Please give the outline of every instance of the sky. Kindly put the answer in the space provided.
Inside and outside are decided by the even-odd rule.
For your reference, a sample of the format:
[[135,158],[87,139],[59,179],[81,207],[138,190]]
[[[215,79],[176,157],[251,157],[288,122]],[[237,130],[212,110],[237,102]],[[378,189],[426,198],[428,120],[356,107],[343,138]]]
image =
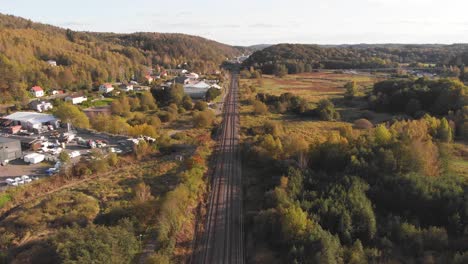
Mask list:
[[209,0],[200,0],[194,1],[182,0],[53,0],[0,0],[0,13],[15,15],[40,22],[81,31],[116,32],[122,33],[143,32],[162,32],[183,33],[201,36],[231,45],[243,45],[289,43],[330,44],[384,43],[468,43],[468,0],[244,0],[219,1]]

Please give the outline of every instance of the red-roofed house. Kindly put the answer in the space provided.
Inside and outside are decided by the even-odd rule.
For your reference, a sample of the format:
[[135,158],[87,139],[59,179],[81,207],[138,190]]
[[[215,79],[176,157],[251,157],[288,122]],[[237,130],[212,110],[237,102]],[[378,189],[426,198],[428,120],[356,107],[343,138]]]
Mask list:
[[39,86],[36,86],[32,87],[30,91],[31,91],[32,95],[35,97],[40,97],[44,96],[44,90]]
[[154,80],[153,77],[149,76],[151,75],[146,75],[145,78],[150,85]]
[[99,92],[105,93],[109,93],[113,91],[114,89],[114,87],[109,83],[104,83],[106,84],[102,84],[99,88]]

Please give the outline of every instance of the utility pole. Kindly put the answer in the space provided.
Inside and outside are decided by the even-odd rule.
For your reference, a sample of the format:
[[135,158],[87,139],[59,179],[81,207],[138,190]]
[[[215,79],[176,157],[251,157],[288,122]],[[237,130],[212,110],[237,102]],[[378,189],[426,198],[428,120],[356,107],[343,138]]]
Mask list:
[[144,235],[140,234],[139,235],[139,241],[140,253],[142,250],[142,236]]

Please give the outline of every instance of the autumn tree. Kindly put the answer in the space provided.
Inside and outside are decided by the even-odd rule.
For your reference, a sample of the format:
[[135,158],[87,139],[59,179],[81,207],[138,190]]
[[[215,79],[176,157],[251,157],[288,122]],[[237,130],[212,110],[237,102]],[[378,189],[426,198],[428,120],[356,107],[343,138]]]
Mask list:
[[217,97],[221,95],[221,89],[218,89],[214,87],[209,88],[206,94],[206,100],[208,101],[212,101],[217,98]]
[[54,115],[63,122],[65,123],[69,123],[76,127],[81,128],[89,128],[90,126],[90,122],[87,116],[77,107],[69,103],[65,103],[63,104],[62,104],[55,110]]
[[256,100],[255,100],[252,105],[253,105],[253,113],[256,115],[263,115],[267,113],[268,112],[268,108],[267,105],[260,101]]
[[141,182],[137,184],[134,189],[135,196],[134,200],[138,203],[143,203],[153,199],[153,197],[151,193],[151,189],[150,186],[149,186],[143,182]]
[[274,75],[280,78],[281,78],[285,77],[288,73],[288,69],[285,65],[281,64],[277,65],[275,65],[274,71]]
[[183,98],[182,105],[185,110],[192,110],[193,106],[193,103],[191,97],[187,95],[186,94]]
[[140,96],[140,102],[141,106],[144,111],[151,110],[155,110],[157,109],[157,105],[154,97],[153,96],[150,92],[143,92]]
[[442,118],[437,133],[437,137],[444,142],[448,142],[452,141],[453,133],[452,134],[452,129],[449,124],[446,118]]
[[351,82],[346,83],[344,87],[345,89],[345,99],[351,100],[352,99],[356,96],[358,92],[357,85],[355,81],[351,81]]
[[195,109],[199,111],[203,111],[207,109],[208,108],[208,104],[205,102],[200,100],[196,102],[194,108]]
[[169,99],[171,103],[175,103],[176,105],[180,105],[182,102],[183,98],[185,94],[183,85],[179,84],[174,84],[176,85],[172,85],[169,89]]
[[196,127],[203,128],[211,126],[214,123],[215,119],[215,115],[213,111],[208,109],[200,112],[195,113],[193,118],[194,126]]
[[129,100],[127,96],[123,96],[118,99],[111,102],[111,110],[113,114],[121,116],[128,116],[130,112],[131,108]]
[[321,99],[318,103],[316,110],[315,110],[320,118],[321,119],[327,121],[333,121],[338,120],[340,119],[340,115],[336,110],[334,105],[330,100],[326,99]]

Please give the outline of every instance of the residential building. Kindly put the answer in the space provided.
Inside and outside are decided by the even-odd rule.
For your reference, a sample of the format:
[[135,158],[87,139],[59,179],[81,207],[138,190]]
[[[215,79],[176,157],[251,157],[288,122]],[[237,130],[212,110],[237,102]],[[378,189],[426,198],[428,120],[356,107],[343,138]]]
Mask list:
[[149,85],[150,84],[154,81],[154,78],[152,76],[148,75],[146,75],[145,78]]
[[39,97],[43,97],[44,95],[44,90],[39,86],[36,86],[32,87],[30,91],[34,97],[39,98]]
[[54,90],[50,93],[53,95],[59,95],[64,94],[64,91],[62,90]]
[[82,104],[83,102],[87,101],[87,97],[82,95],[74,94],[76,95],[71,95],[66,97],[65,100],[66,102],[70,102],[74,105],[78,104]]
[[183,76],[178,76],[180,77],[176,77],[175,80],[176,83],[185,85],[189,84],[191,79],[189,77]]
[[[170,69],[162,71],[166,73],[166,75],[169,74],[172,76],[181,76],[187,73],[188,73],[188,71],[184,69]],[[161,76],[162,78],[162,74],[161,72]]]
[[104,83],[106,84],[102,84],[99,88],[99,92],[105,93],[109,93],[113,91],[114,89],[114,87],[109,83]]
[[31,102],[30,101],[29,107],[30,105],[31,110],[36,110],[34,111],[42,112],[47,111],[53,109],[53,105],[50,102],[38,100],[36,100]]
[[121,84],[120,86],[120,90],[125,92],[129,92],[134,90],[134,88],[132,84]]
[[150,91],[151,89],[151,87],[147,86],[135,86],[134,89],[136,91]]

